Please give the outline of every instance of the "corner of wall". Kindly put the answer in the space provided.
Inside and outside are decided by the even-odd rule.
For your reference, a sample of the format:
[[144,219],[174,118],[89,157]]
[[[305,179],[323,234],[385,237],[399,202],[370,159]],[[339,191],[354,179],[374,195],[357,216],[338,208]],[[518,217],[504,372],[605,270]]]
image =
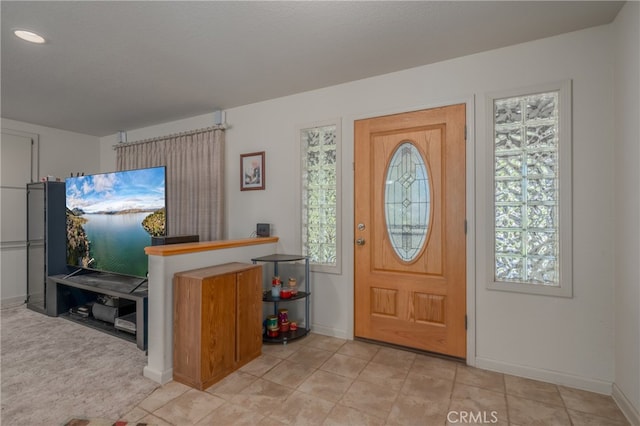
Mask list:
[[615,35],[612,42],[615,56],[614,69],[614,142],[615,146],[614,165],[615,170],[614,186],[617,192],[615,198],[615,219],[616,223],[614,247],[615,253],[614,318],[614,369],[613,398],[632,424],[640,424],[640,315],[637,310],[640,305],[640,267],[637,260],[640,255],[640,197],[637,188],[640,183],[640,173],[636,165],[640,159],[640,124],[637,119],[640,114],[640,53],[637,48],[640,37],[640,2],[627,2],[620,11],[612,25]]
[[640,425],[640,414],[639,412],[615,383],[614,382],[612,390],[612,397],[631,425]]

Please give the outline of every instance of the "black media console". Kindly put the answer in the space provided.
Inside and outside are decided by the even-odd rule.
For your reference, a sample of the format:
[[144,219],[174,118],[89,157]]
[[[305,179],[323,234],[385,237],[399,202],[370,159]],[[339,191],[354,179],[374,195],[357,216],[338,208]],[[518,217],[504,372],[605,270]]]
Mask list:
[[[146,279],[142,278],[106,272],[101,272],[86,270],[79,270],[74,273],[63,275],[52,275],[47,278],[46,303],[47,314],[51,316],[60,316],[82,324],[136,343],[139,349],[146,350],[147,346],[147,336],[148,284]],[[109,297],[120,305],[120,314],[116,308],[112,308],[116,315],[120,320],[114,323],[97,318],[90,313],[92,305],[97,303],[105,296]],[[135,324],[135,330],[127,328],[126,324]],[[110,309],[100,305],[100,312]]]

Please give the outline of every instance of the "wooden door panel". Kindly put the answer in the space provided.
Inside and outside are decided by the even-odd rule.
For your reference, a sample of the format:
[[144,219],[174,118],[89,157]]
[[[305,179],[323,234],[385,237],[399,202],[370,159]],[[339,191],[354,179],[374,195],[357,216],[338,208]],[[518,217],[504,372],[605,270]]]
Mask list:
[[412,302],[411,307],[414,309],[409,314],[417,323],[425,323],[445,325],[446,296],[442,295],[418,292],[414,292],[412,295]]
[[262,346],[262,267],[258,266],[238,273],[237,276],[237,304],[236,309],[238,317],[236,328],[236,364],[243,365],[260,355]]
[[[466,310],[466,244],[464,231],[465,209],[465,142],[464,137],[465,105],[456,105],[447,107],[355,121],[355,238],[362,243],[355,247],[355,336],[446,354],[463,358],[466,354],[465,314]],[[426,166],[428,178],[428,224],[421,248],[411,247],[416,256],[409,260],[402,259],[393,247],[387,226],[385,206],[385,185],[411,184],[414,175],[405,173],[401,178],[391,176],[387,172],[392,157],[399,146],[410,147],[412,152],[418,152],[421,160]],[[422,230],[426,227],[420,222],[417,228],[409,222],[405,231],[404,215],[400,232],[397,225],[394,237],[396,242],[415,235],[416,229]],[[407,199],[406,211],[412,210],[412,200]],[[418,197],[427,198],[424,194],[419,190]],[[406,191],[414,197],[415,191]]]
[[372,209],[384,205],[385,190],[384,185],[389,159],[397,147],[404,141],[410,141],[417,147],[427,164],[428,170],[432,171],[430,178],[430,185],[432,212],[429,222],[429,229],[424,248],[431,247],[423,256],[419,256],[416,261],[408,263],[401,260],[397,255],[390,242],[389,234],[386,230],[386,214],[374,214],[372,225],[377,232],[372,235],[372,242],[373,270],[424,273],[435,275],[442,275],[442,215],[441,200],[443,192],[441,174],[441,147],[442,141],[440,125],[435,128],[424,128],[408,132],[400,131],[372,138],[373,148],[373,181],[382,184],[377,188],[372,185]]
[[235,274],[227,274],[204,278],[202,282],[202,297],[201,352],[200,356],[202,376],[208,379],[207,383],[213,383],[233,371],[235,362],[235,338],[236,314],[234,304],[228,302],[236,300],[236,279]]
[[[201,282],[187,277],[173,278],[174,291],[173,354],[173,364],[174,376],[181,378],[194,378],[193,383],[201,377],[201,365],[199,361],[200,343],[201,337],[197,330],[193,330],[195,324],[199,326],[202,311],[201,294]],[[190,352],[196,350],[196,356],[192,356]]]

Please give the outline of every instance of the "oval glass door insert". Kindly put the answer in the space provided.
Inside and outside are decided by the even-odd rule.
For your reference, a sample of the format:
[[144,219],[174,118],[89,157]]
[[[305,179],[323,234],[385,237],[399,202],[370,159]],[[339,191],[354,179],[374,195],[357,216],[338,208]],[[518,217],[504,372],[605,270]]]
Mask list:
[[391,158],[386,175],[385,195],[384,199],[387,231],[393,248],[400,259],[406,262],[411,262],[419,255],[426,241],[428,230],[431,208],[429,178],[427,167],[418,149],[409,141],[403,141],[396,149]]

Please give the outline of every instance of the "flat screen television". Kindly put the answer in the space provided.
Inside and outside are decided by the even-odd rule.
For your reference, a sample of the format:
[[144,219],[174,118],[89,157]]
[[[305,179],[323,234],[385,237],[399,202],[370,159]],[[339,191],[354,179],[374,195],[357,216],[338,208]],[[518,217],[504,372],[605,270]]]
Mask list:
[[166,167],[157,167],[66,178],[67,264],[74,267],[115,273],[146,278],[148,270],[148,260],[143,248],[151,245],[151,237],[166,235]]

